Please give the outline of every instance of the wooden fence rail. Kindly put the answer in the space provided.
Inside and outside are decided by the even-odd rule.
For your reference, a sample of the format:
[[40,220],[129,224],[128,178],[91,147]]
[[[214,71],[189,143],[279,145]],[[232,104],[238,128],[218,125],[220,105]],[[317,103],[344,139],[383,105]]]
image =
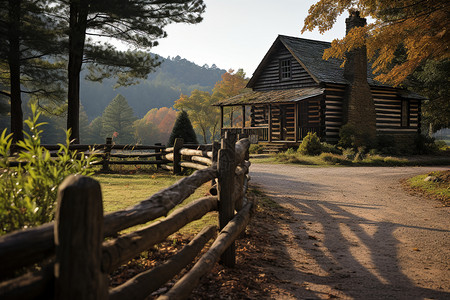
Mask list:
[[[96,156],[101,159],[94,164],[102,165],[102,171],[109,172],[112,165],[155,165],[159,168],[171,171],[177,174],[181,173],[182,168],[186,168],[203,169],[211,165],[212,151],[212,144],[184,144],[180,138],[177,145],[179,151],[179,156],[174,159],[173,154],[173,147],[168,148],[160,143],[153,145],[114,144],[111,138],[106,138],[105,144],[73,144],[69,145],[69,150],[87,153],[95,152]],[[43,144],[42,146],[50,151],[51,157],[57,157],[60,146],[58,145]],[[25,161],[18,161],[12,160],[9,165],[13,167],[27,162]]]
[[[19,231],[0,237],[0,279],[0,299],[33,299],[40,298],[73,299],[144,299],[172,278],[194,259],[218,229],[214,226],[206,227],[187,245],[169,260],[155,268],[137,275],[118,287],[108,289],[107,274],[154,245],[160,243],[187,224],[214,210],[219,210],[219,234],[212,246],[187,274],[161,299],[182,299],[187,297],[202,276],[222,257],[222,262],[228,266],[233,266],[235,260],[233,243],[248,222],[253,203],[247,202],[245,195],[248,179],[248,154],[249,140],[241,139],[235,145],[232,137],[227,136],[222,142],[222,147],[217,155],[215,146],[194,149],[183,146],[182,140],[176,141],[171,153],[167,151],[160,155],[168,156],[173,155],[173,169],[180,169],[184,163],[190,163],[199,170],[132,207],[103,216],[102,199],[99,183],[93,179],[81,176],[70,176],[59,186],[56,221],[36,228]],[[177,209],[165,218],[128,234],[118,235],[121,230],[165,216],[172,209],[192,194],[200,185],[216,179],[218,195],[198,199],[183,207]],[[41,266],[39,271],[26,273],[17,277],[12,276],[23,268],[37,263]]]

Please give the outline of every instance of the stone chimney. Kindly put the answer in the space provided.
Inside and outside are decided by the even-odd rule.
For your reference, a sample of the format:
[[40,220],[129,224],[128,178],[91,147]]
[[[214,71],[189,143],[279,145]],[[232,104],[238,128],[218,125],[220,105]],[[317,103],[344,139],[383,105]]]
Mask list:
[[[367,79],[367,54],[366,47],[364,46],[346,53],[346,60],[344,68],[344,77],[349,82],[344,103],[344,110],[343,115],[344,119],[344,123],[350,124],[354,129],[355,133],[355,141],[357,145],[364,145],[368,146],[376,141],[376,113],[373,99]],[[350,15],[346,20],[346,34],[348,34],[353,27],[362,27],[366,25],[366,19],[360,17],[359,11],[350,11]]]

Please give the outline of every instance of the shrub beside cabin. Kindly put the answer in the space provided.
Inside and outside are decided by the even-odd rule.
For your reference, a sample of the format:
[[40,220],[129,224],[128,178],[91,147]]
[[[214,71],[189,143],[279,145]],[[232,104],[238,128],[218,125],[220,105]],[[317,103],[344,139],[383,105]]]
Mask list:
[[[221,107],[221,122],[222,134],[226,131],[248,134],[253,142],[265,142],[285,148],[298,145],[308,132],[316,132],[322,141],[335,144],[339,139],[339,129],[346,124],[351,124],[364,138],[375,139],[377,135],[393,135],[397,143],[412,144],[420,129],[420,115],[421,101],[426,98],[403,89],[395,88],[375,81],[371,69],[367,65],[367,56],[365,46],[347,53],[347,61],[344,68],[341,68],[342,60],[336,59],[322,60],[323,51],[330,47],[331,43],[279,35],[261,62],[247,85],[252,91],[229,98],[216,104]],[[354,26],[365,26],[366,20],[360,17],[358,12],[352,12],[346,20],[347,34]]]

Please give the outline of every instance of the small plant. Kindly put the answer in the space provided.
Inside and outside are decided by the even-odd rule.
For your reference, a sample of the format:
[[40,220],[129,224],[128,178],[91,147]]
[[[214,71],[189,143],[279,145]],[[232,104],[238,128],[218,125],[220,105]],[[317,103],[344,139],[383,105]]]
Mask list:
[[321,142],[322,152],[324,153],[341,154],[342,154],[342,150],[337,148],[335,145],[329,144],[325,142],[323,142],[322,144]]
[[342,150],[342,154],[346,159],[350,160],[354,160],[356,153],[354,149],[352,148],[347,148]]
[[288,148],[285,153],[288,154],[296,154],[296,150],[293,148]]
[[364,160],[366,152],[366,151],[365,147],[361,147],[363,146],[357,148],[357,151],[354,157],[354,161],[360,161]]
[[259,154],[263,153],[264,146],[259,144],[251,144],[249,148],[249,153],[252,154]]
[[304,138],[297,151],[301,154],[304,155],[319,155],[322,151],[322,146],[318,137],[316,133],[308,132],[307,136]]
[[5,129],[0,137],[0,235],[19,229],[39,225],[53,220],[58,185],[70,174],[76,174],[89,175],[93,174],[92,165],[96,158],[92,154],[88,155],[69,150],[69,131],[66,132],[66,144],[60,144],[56,159],[52,158],[49,151],[41,146],[41,136],[42,130],[38,129],[45,123],[37,123],[40,113],[36,113],[36,106],[32,104],[32,117],[25,121],[30,133],[24,132],[25,140],[17,142],[18,154],[17,159],[20,163],[18,167],[10,167],[10,161],[12,134],[6,135]]
[[343,155],[328,153],[322,153],[319,157],[321,160],[328,164],[335,165],[346,165],[351,164],[351,161],[347,160]]

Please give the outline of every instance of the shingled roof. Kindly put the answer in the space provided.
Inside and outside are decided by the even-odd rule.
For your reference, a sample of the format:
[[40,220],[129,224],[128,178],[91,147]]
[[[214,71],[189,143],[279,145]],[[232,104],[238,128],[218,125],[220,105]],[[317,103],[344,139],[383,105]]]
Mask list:
[[218,102],[213,105],[218,106],[222,106],[245,105],[261,104],[270,103],[277,103],[296,102],[305,99],[317,96],[323,94],[324,90],[323,88],[304,88],[300,89],[275,90],[269,91],[254,91],[241,94],[235,96]]
[[[320,41],[280,35],[279,35],[260,63],[247,85],[248,88],[252,88],[260,75],[264,70],[267,63],[276,52],[280,46],[284,46],[316,82],[320,87],[322,83],[350,84],[344,77],[344,70],[342,66],[343,60],[332,58],[325,60],[322,58],[324,50],[331,47],[331,43]],[[322,88],[317,87],[315,88],[310,88],[264,91],[254,91],[238,95],[219,102],[213,105],[221,106],[242,105],[264,103],[270,103],[293,102],[317,96],[324,93]],[[370,86],[377,86],[391,88],[393,87],[374,80],[375,75],[373,73],[369,63],[368,65],[367,79]],[[424,100],[425,98],[409,91],[399,89],[398,91],[406,98]]]
[[[344,70],[341,66],[344,60],[333,58],[326,60],[322,58],[324,50],[331,47],[331,43],[320,41],[281,35],[279,35],[257,68],[247,86],[248,87],[252,87],[258,76],[263,71],[266,60],[270,59],[271,54],[276,50],[280,43],[286,47],[293,56],[305,69],[314,79],[318,83],[326,83],[349,84],[349,83],[344,77]],[[369,85],[376,86],[388,86],[374,80],[375,75],[374,75],[369,65],[367,75]]]

